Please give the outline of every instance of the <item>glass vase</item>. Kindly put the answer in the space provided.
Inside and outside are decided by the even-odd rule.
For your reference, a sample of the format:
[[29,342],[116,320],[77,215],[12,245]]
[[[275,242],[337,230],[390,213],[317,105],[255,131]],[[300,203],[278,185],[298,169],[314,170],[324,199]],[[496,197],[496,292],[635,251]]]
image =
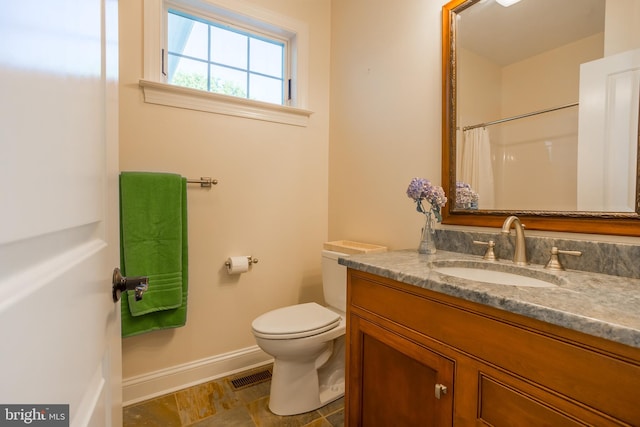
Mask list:
[[422,230],[421,238],[418,250],[419,254],[435,254],[436,252],[435,238],[434,219],[431,211],[425,215],[426,219],[425,225]]

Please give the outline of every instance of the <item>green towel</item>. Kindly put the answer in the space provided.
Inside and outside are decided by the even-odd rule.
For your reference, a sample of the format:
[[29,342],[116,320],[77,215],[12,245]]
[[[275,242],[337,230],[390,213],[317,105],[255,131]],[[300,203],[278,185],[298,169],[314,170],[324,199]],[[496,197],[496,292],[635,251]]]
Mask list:
[[159,329],[183,326],[186,322],[186,311],[188,280],[188,263],[186,179],[174,174],[135,172],[124,172],[120,174],[121,240],[121,268],[125,276],[149,276],[149,287],[141,301],[136,301],[133,292],[127,292],[122,299],[122,337],[130,336]]

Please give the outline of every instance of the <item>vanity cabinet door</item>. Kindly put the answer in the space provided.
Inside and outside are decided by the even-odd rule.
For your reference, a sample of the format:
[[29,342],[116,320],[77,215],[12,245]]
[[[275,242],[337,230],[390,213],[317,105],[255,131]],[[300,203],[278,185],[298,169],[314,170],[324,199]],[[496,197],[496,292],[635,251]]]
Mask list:
[[396,426],[409,427],[414,426],[429,427],[452,426],[453,410],[453,387],[454,365],[453,361],[397,333],[355,315],[351,315],[349,362],[349,398],[347,405],[349,426],[381,427]]

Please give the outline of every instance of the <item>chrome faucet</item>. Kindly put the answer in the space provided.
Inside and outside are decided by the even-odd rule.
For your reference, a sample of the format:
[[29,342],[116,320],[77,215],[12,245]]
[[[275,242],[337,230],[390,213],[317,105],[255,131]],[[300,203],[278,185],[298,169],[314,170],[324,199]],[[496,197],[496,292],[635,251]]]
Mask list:
[[510,216],[505,219],[502,228],[502,234],[510,234],[511,225],[513,224],[516,232],[516,236],[514,253],[513,260],[514,263],[520,265],[527,265],[526,246],[524,231],[524,227],[517,216]]

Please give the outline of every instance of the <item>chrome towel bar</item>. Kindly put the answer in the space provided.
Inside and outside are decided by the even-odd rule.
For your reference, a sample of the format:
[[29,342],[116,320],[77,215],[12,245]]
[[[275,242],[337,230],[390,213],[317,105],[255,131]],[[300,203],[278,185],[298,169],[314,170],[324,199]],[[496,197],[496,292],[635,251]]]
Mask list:
[[214,185],[215,185],[219,184],[217,179],[213,179],[210,177],[202,177],[199,179],[187,179],[187,183],[192,184],[199,184],[203,188],[211,188],[213,184]]

